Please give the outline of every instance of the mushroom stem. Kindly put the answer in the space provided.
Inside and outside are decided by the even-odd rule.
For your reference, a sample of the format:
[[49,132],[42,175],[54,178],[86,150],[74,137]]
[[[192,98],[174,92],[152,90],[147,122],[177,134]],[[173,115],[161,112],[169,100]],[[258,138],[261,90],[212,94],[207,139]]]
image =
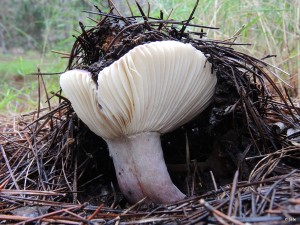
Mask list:
[[156,132],[144,132],[146,133],[141,133],[127,137],[123,137],[111,140],[106,140],[109,148],[110,154],[113,160],[119,185],[122,192],[129,201],[136,202],[145,197],[147,202],[166,203],[171,203],[183,199],[185,196],[172,182],[165,163],[161,146],[160,138],[160,134]]

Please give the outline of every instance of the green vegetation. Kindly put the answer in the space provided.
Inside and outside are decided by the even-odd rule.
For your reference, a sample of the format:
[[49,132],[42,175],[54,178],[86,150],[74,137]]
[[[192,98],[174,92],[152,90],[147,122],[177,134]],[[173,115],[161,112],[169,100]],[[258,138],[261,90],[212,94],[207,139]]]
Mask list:
[[[50,72],[58,72],[63,71],[66,66],[67,61],[56,57],[45,55],[43,60],[39,58],[37,52],[32,52],[25,55],[18,55],[6,54],[0,56],[0,73],[1,81],[0,86],[1,90],[0,95],[0,113],[5,111],[12,113],[25,112],[37,108],[38,92],[38,81],[37,76],[29,75],[31,73],[36,72],[39,67],[41,71]],[[58,91],[58,75],[51,75],[42,77],[46,84],[47,91]],[[45,90],[42,86],[41,91],[43,102],[45,99]],[[42,106],[47,104],[41,102]]]
[[[36,108],[38,99],[38,85],[37,78],[27,74],[36,72],[38,66],[44,72],[61,72],[66,68],[67,59],[61,59],[59,55],[51,52],[51,50],[66,52],[70,51],[74,39],[73,36],[78,28],[78,21],[82,21],[86,26],[94,22],[87,18],[88,14],[81,12],[86,9],[95,11],[94,4],[103,7],[106,1],[86,0],[79,1],[75,0],[66,1],[58,0],[49,1],[41,0],[2,0],[0,10],[0,91],[0,112],[18,113]],[[194,23],[218,27],[220,30],[208,30],[208,38],[222,40],[238,36],[236,43],[251,43],[251,46],[240,46],[240,50],[260,58],[270,55],[277,55],[277,57],[268,59],[268,62],[287,71],[290,75],[281,74],[282,78],[294,86],[290,92],[295,96],[298,91],[297,82],[299,74],[300,50],[300,0],[266,0],[262,1],[256,0],[245,1],[241,0],[208,0],[200,1],[195,16]],[[160,8],[164,13],[165,17],[172,11],[171,18],[178,20],[186,20],[194,6],[195,0],[188,0],[183,3],[179,0],[149,0],[151,7],[151,16],[158,17]],[[57,75],[44,77],[48,91],[55,91],[59,88]],[[129,10],[125,9],[120,12],[129,14]],[[147,3],[142,6],[147,12]],[[125,5],[124,1],[115,5]],[[97,15],[88,15],[97,19]],[[143,4],[146,0],[139,0]]]

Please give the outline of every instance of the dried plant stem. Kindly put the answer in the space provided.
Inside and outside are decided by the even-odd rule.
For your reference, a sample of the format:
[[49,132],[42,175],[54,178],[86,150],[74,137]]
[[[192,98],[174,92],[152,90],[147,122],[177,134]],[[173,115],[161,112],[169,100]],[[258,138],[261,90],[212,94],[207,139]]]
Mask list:
[[0,146],[1,152],[3,157],[5,161],[5,163],[9,172],[10,176],[13,181],[14,185],[18,191],[19,189],[20,191],[20,188],[16,180],[13,172],[10,166],[10,164],[6,154],[1,144]]

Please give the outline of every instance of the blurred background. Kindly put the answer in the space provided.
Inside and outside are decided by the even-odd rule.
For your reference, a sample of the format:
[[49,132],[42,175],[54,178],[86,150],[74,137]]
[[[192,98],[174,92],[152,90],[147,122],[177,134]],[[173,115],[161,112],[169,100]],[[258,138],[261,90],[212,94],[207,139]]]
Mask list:
[[[72,35],[78,35],[79,26],[77,22],[82,21],[87,27],[95,24],[88,16],[98,20],[99,16],[86,13],[82,11],[97,11],[94,4],[107,13],[108,1],[100,0],[54,0],[50,1],[42,0],[0,0],[0,113],[10,115],[23,113],[37,108],[38,96],[38,77],[28,74],[37,72],[37,67],[44,73],[59,73],[65,70],[67,63],[67,59],[52,51],[69,53],[75,39]],[[240,46],[236,48],[258,58],[263,58],[269,55],[276,55],[276,57],[268,58],[267,62],[286,71],[289,75],[279,71],[280,78],[287,82],[291,85],[289,92],[295,98],[300,92],[300,48],[300,0],[294,0],[204,0],[200,0],[193,23],[210,26],[219,27],[219,30],[207,30],[208,39],[225,40],[234,36],[238,37],[236,42],[252,44],[248,46]],[[196,1],[191,0],[149,0],[152,17],[159,17],[159,10],[163,10],[165,17],[170,14],[170,18],[176,20],[184,20],[188,18]],[[44,76],[47,92],[59,90],[59,75]],[[123,15],[131,15],[125,0],[114,0],[115,5]],[[144,11],[148,11],[148,5],[146,0],[137,1],[143,6]],[[138,12],[133,0],[126,0],[131,4],[133,12]],[[282,82],[277,79],[278,85],[283,86]],[[41,102],[42,106],[47,104]]]

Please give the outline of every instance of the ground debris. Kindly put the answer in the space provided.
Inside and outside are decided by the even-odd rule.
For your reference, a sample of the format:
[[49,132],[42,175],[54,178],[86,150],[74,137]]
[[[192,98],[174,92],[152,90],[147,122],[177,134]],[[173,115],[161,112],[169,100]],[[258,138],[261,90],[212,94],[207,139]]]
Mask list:
[[[284,91],[278,88],[270,76],[277,71],[262,60],[234,50],[235,38],[226,41],[208,40],[205,36],[205,30],[214,28],[192,24],[193,12],[186,21],[176,21],[164,18],[163,14],[158,18],[152,18],[138,5],[141,15],[126,17],[113,12],[112,7],[106,13],[97,8],[97,12],[88,12],[100,16],[94,27],[88,29],[80,23],[81,31],[74,44],[67,69],[82,68],[92,72],[95,80],[99,71],[121,57],[137,45],[160,40],[176,40],[190,44],[203,52],[216,71],[218,79],[214,100],[209,108],[196,119],[182,127],[162,137],[162,144],[167,164],[175,184],[189,196],[182,201],[167,205],[145,205],[142,200],[134,205],[130,205],[119,192],[113,167],[104,141],[92,133],[78,118],[71,107],[70,102],[57,92],[52,96],[60,99],[60,104],[54,107],[49,103],[49,107],[21,116],[9,119],[0,115],[0,221],[4,224],[20,224],[36,222],[71,224],[205,224],[213,223],[226,224],[295,224],[300,221],[300,203],[299,138],[299,110]],[[202,32],[190,31],[189,27],[198,27]],[[37,214],[23,213],[27,210]]]

